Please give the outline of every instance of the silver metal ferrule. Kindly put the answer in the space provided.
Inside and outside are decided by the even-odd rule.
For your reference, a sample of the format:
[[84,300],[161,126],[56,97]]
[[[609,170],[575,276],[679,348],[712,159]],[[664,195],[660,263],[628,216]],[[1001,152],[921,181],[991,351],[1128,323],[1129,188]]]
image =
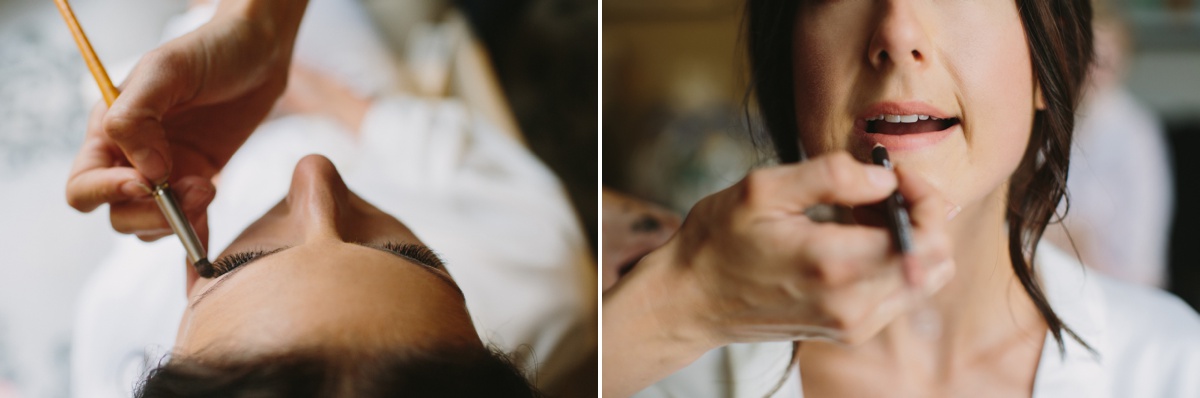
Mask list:
[[189,264],[194,265],[202,261],[207,262],[207,254],[194,229],[171,192],[166,182],[155,187],[153,197],[167,220],[173,232],[178,236],[186,251]]

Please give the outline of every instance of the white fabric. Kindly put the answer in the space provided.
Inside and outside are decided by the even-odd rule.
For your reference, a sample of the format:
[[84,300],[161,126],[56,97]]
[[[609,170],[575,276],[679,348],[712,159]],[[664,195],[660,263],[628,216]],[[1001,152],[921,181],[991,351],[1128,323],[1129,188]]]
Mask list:
[[[1039,248],[1036,261],[1048,299],[1062,320],[1099,353],[1096,357],[1071,338],[1065,338],[1066,357],[1060,356],[1057,344],[1048,333],[1035,377],[1033,398],[1083,397],[1096,398],[1148,397],[1200,398],[1200,316],[1179,299],[1167,293],[1114,280],[1098,273],[1088,271],[1072,257],[1044,242]],[[787,372],[792,343],[737,344],[715,350],[675,374],[636,394],[639,398],[662,397],[711,397],[764,398],[786,373],[787,381],[773,397],[801,398],[802,394],[800,372],[794,368]]]

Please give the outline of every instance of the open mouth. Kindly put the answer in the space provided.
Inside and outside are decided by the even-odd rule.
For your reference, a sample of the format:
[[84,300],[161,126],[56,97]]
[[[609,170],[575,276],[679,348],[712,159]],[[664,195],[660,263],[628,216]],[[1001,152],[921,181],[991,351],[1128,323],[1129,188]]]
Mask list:
[[866,125],[864,130],[868,133],[872,133],[896,135],[912,134],[943,131],[959,123],[959,118],[941,118],[920,114],[900,115],[882,114],[865,119]]

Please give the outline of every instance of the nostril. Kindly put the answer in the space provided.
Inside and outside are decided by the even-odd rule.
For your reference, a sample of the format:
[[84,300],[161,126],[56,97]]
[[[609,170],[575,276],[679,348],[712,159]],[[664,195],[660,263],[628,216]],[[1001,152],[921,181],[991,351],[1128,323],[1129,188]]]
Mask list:
[[913,50],[912,53],[914,59],[918,61],[921,61],[923,57],[921,53],[919,51],[915,50]]

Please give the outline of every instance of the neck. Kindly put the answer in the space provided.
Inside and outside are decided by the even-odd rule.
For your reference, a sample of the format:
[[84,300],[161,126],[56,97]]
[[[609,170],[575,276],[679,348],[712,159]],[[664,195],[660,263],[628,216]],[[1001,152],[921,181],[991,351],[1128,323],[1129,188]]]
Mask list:
[[1008,229],[1005,222],[1006,196],[1007,186],[1005,185],[977,203],[963,206],[963,210],[949,225],[954,245],[955,275],[942,289],[929,298],[919,300],[911,316],[903,316],[884,329],[874,341],[885,353],[911,358],[924,357],[933,365],[942,369],[953,368],[956,364],[972,360],[1012,341],[1014,337],[1038,342],[1039,346],[1046,329],[1032,301],[1025,292],[1014,271],[1008,249]]

